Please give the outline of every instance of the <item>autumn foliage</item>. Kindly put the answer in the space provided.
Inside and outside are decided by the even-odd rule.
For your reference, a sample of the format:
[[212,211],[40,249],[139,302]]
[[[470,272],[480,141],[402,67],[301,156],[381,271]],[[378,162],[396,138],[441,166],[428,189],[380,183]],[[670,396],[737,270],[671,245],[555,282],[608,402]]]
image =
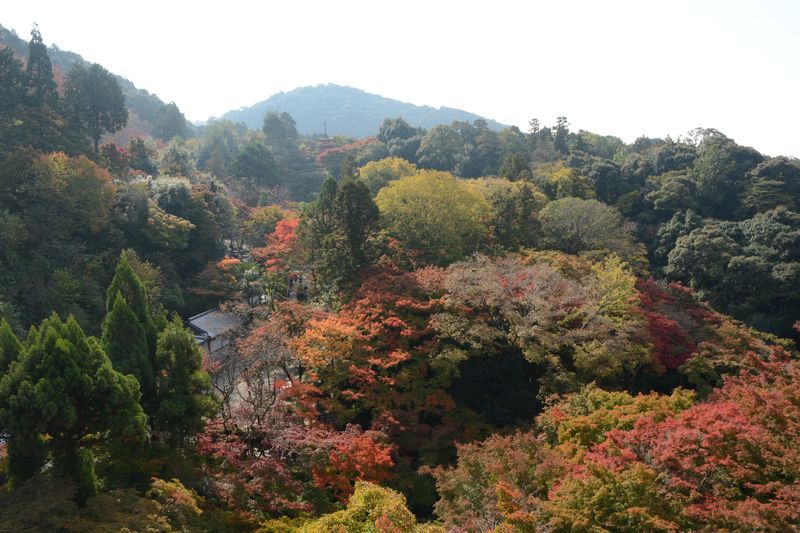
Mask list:
[[[571,132],[565,116],[549,128],[532,119],[528,133],[478,120],[423,129],[398,118],[385,119],[377,136],[359,140],[303,135],[289,113],[267,112],[260,132],[224,119],[189,126],[177,107],[110,75],[44,43],[36,26],[23,64],[15,32],[0,29],[0,109],[0,529],[53,531],[390,532],[479,532],[800,531],[800,364],[795,343],[800,337],[800,163],[790,158],[765,156],[712,130],[696,130],[679,140],[640,138],[633,143],[585,131]],[[108,108],[87,85],[89,69],[103,75],[115,103]]]
[[[523,529],[640,531],[739,530],[789,531],[797,527],[799,521],[800,451],[800,411],[796,399],[800,390],[800,367],[783,350],[776,347],[766,361],[751,351],[752,369],[732,377],[706,401],[696,403],[690,393],[677,391],[668,397],[655,394],[634,397],[623,393],[609,393],[591,387],[550,407],[538,418],[535,430],[511,437],[493,437],[480,444],[460,447],[458,467],[435,472],[441,498],[436,509],[446,523],[467,530],[490,530]],[[485,495],[479,500],[464,500],[466,494],[475,494],[475,488]]]

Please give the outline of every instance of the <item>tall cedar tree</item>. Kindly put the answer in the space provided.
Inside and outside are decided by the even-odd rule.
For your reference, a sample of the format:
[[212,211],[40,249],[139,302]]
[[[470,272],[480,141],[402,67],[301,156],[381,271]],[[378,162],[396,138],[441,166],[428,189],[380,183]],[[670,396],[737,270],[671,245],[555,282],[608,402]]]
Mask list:
[[368,187],[362,182],[349,177],[338,183],[330,177],[323,185],[317,200],[311,207],[307,217],[310,222],[310,243],[317,281],[321,286],[343,284],[348,284],[354,281],[358,271],[366,265],[368,261],[366,248],[367,238],[378,220],[379,213]]
[[233,172],[234,176],[240,179],[248,179],[253,186],[262,187],[278,185],[279,181],[278,170],[274,159],[271,152],[264,144],[254,138],[241,151],[233,163]]
[[379,212],[366,185],[360,181],[350,178],[341,182],[337,190],[334,211],[338,228],[345,236],[349,254],[353,260],[356,267],[362,267],[366,260],[365,245],[370,232],[378,220]]
[[29,53],[26,71],[28,84],[27,94],[30,106],[41,106],[46,105],[54,109],[58,108],[58,95],[52,69],[52,64],[37,25],[31,30],[31,39],[29,43]]
[[103,342],[116,369],[122,372],[132,373],[140,382],[143,395],[143,403],[149,411],[155,406],[155,382],[156,366],[155,361],[156,327],[147,302],[146,288],[131,267],[127,252],[123,251],[117,264],[115,274],[107,290],[106,315],[103,325]]
[[0,127],[6,128],[7,117],[17,109],[17,107],[24,103],[26,91],[26,76],[21,64],[15,57],[13,52],[8,48],[3,48],[0,52],[0,122]]
[[175,446],[181,444],[190,436],[203,429],[204,425],[203,417],[212,417],[217,409],[217,402],[211,394],[212,386],[208,373],[203,369],[202,354],[191,332],[184,327],[177,315],[158,336],[156,358],[160,371],[156,380],[158,406],[155,415],[154,426],[168,436],[168,441]]
[[101,66],[95,63],[88,68],[77,62],[71,69],[66,81],[65,90],[65,106],[68,117],[76,129],[85,131],[93,141],[94,151],[98,153],[99,141],[103,134],[116,132],[127,124],[128,114],[121,88],[113,75]]
[[126,302],[121,292],[117,292],[112,308],[107,314],[104,321],[102,335],[105,346],[115,369],[124,374],[133,375],[140,384],[143,397],[143,403],[150,413],[153,404],[155,389],[155,372],[148,353],[147,335],[144,327]]
[[148,345],[155,347],[155,327],[147,301],[147,295],[146,288],[132,268],[127,251],[123,251],[117,264],[114,277],[107,290],[106,313],[110,312],[114,304],[117,292],[121,292],[124,299],[135,315],[138,320],[145,328],[148,334]]

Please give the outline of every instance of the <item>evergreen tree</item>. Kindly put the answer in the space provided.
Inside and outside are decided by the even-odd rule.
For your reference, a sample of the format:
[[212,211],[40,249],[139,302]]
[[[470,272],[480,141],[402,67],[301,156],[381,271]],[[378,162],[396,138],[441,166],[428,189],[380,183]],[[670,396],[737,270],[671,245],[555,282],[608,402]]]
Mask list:
[[65,104],[66,112],[75,129],[86,132],[93,141],[94,151],[98,153],[99,139],[106,133],[112,133],[121,129],[127,124],[128,114],[121,88],[113,75],[101,66],[95,63],[88,68],[77,62],[70,71],[66,81],[65,92]]
[[357,264],[361,265],[365,260],[365,244],[370,231],[377,221],[379,216],[379,211],[373,200],[372,195],[367,187],[363,182],[353,179],[345,179],[339,186],[337,190],[334,210],[337,229],[346,237],[348,252]]
[[323,184],[317,200],[310,208],[306,218],[310,225],[310,245],[318,285],[335,285],[352,280],[356,274],[367,262],[366,244],[369,234],[379,217],[379,213],[368,187],[361,181],[348,178],[339,183],[329,177]]
[[58,107],[58,95],[52,69],[52,64],[37,25],[33,26],[29,43],[29,53],[26,71],[28,88],[27,93],[30,105],[36,107],[45,105],[54,109]]
[[129,139],[128,151],[130,156],[130,167],[141,171],[151,175],[157,174],[158,169],[153,162],[152,152],[145,143],[144,139],[139,137]]
[[3,319],[0,322],[0,378],[8,370],[10,366],[19,356],[22,350],[22,346],[7,321]]
[[310,223],[310,235],[312,254],[321,244],[322,239],[334,230],[334,213],[338,184],[334,178],[329,177],[323,183],[316,200],[309,208],[306,218]]
[[[66,126],[60,112],[60,104],[56,83],[54,79],[52,65],[38,28],[34,26],[28,49],[28,59],[25,72],[23,102],[7,123],[9,127],[3,134],[0,140],[0,147],[23,146],[46,152],[55,152],[62,151],[72,155],[84,152],[84,144],[80,136]],[[13,84],[12,79],[6,80],[4,71],[0,77],[3,85]],[[17,77],[12,65],[11,78]]]
[[107,313],[103,325],[102,337],[109,357],[115,369],[120,373],[133,375],[140,384],[143,397],[143,404],[148,408],[153,405],[155,373],[148,352],[147,334],[144,327],[123,297],[121,292],[117,292],[112,309]]
[[179,317],[175,316],[159,334],[156,354],[159,371],[156,384],[158,405],[155,415],[154,426],[166,434],[169,441],[174,445],[182,443],[190,436],[201,430],[204,426],[203,417],[212,417],[216,410],[216,401],[211,393],[212,387],[209,375],[202,367],[202,353],[190,331],[184,327]]
[[146,418],[138,402],[139,388],[135,379],[115,371],[97,339],[86,336],[73,316],[64,322],[55,314],[30,331],[22,358],[0,382],[0,424],[8,433],[8,471],[12,487],[16,486],[40,471],[49,458],[55,467],[78,484],[78,500],[83,501],[97,493],[97,481],[94,471],[93,445],[116,441],[130,446],[140,444],[144,439]]
[[557,118],[557,122],[555,128],[555,134],[553,140],[554,148],[561,153],[566,154],[568,150],[567,143],[569,132],[569,125],[566,117],[561,116]]
[[343,180],[350,179],[356,179],[358,176],[358,166],[355,157],[352,153],[348,153],[341,165],[340,174]]
[[157,112],[156,123],[159,135],[163,140],[168,141],[176,136],[183,137],[186,132],[186,120],[184,115],[173,101],[168,104],[166,104]]
[[107,290],[106,315],[103,325],[103,334],[102,338],[109,356],[116,370],[134,375],[140,383],[143,396],[143,403],[149,410],[155,406],[155,376],[157,369],[155,362],[155,351],[157,328],[147,301],[147,293],[143,283],[132,268],[128,251],[123,251],[117,264],[115,274]]
[[24,103],[26,91],[26,77],[22,65],[14,56],[13,52],[8,48],[4,48],[0,50],[0,128],[4,129],[10,125],[5,123],[11,115]]
[[265,116],[262,129],[270,146],[280,146],[284,147],[290,145],[296,140],[297,136],[296,122],[291,115],[285,112],[281,113],[270,111]]
[[242,149],[233,163],[232,169],[235,177],[242,179],[249,179],[253,185],[261,187],[278,185],[278,170],[274,159],[269,149],[263,144],[254,138]]
[[117,293],[121,293],[122,297],[141,324],[147,329],[152,323],[152,318],[148,307],[146,289],[141,281],[132,268],[127,251],[123,251],[116,266],[115,274],[107,290],[106,309],[107,313],[111,311],[115,303]]

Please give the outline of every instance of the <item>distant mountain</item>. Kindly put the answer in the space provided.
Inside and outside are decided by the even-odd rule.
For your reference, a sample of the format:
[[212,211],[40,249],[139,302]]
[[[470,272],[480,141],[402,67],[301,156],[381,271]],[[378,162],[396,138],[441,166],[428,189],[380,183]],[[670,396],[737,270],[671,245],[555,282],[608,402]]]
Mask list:
[[260,130],[265,114],[269,111],[287,112],[296,120],[298,132],[302,134],[322,133],[326,122],[328,135],[342,135],[358,138],[375,135],[384,118],[401,117],[413,126],[427,128],[440,124],[449,124],[455,121],[472,121],[483,118],[491,129],[500,130],[505,126],[497,122],[466,111],[444,107],[419,106],[369,93],[356,88],[331,84],[297,88],[286,93],[282,92],[254,105],[225,113],[221,118],[244,123],[251,128]]
[[[158,136],[157,132],[156,121],[158,113],[165,104],[161,99],[145,90],[137,88],[131,81],[119,75],[115,75],[124,95],[129,112],[128,126],[111,137],[120,145],[127,144],[127,139],[133,136],[144,135]],[[51,45],[48,49],[48,54],[53,66],[54,76],[60,88],[66,75],[75,63],[89,63],[76,53],[62,50],[55,45]],[[0,25],[0,48],[8,46],[24,63],[27,59],[28,53],[28,41],[22,38],[15,32]]]

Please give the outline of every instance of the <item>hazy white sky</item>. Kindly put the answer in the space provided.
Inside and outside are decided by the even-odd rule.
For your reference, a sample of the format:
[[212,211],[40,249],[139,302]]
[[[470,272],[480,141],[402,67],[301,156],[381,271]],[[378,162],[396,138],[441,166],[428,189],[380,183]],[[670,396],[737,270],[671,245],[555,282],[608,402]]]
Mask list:
[[300,86],[330,82],[350,86],[416,104],[462,108],[524,129],[532,116],[549,125],[559,115],[567,115],[573,130],[584,129],[632,140],[640,135],[676,137],[695,127],[712,127],[769,155],[800,155],[800,104],[800,0],[540,1],[523,0],[459,1],[259,1],[189,2],[140,0],[120,2],[14,0],[0,8],[0,23],[27,38],[33,22],[38,22],[45,42],[76,52],[169,101],[174,100],[191,120],[202,120]]

